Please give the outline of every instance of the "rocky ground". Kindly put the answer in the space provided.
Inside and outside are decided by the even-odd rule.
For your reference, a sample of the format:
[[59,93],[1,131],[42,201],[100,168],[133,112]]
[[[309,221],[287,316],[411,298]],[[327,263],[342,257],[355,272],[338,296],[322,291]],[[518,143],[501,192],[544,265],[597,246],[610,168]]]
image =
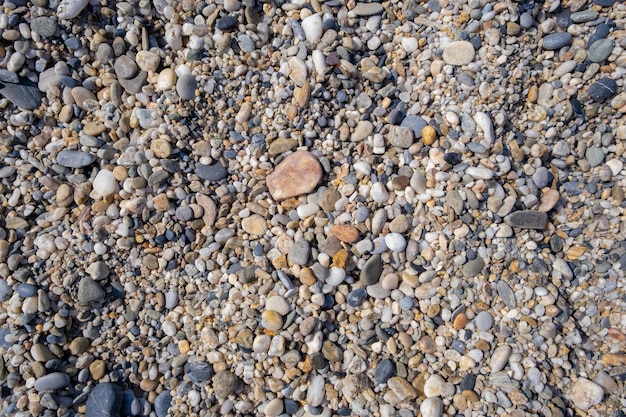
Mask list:
[[613,0],[309,1],[193,0],[6,0],[0,8],[0,414],[10,416],[424,416],[624,416],[626,411],[626,253],[624,208],[626,119],[626,4]]

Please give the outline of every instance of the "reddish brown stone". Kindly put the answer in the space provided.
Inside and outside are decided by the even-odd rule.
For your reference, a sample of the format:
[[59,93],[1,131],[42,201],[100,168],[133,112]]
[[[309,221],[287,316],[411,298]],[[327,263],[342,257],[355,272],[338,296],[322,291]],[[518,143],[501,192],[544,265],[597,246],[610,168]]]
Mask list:
[[283,200],[313,191],[321,179],[322,175],[322,170],[317,158],[307,151],[297,151],[284,159],[268,177],[267,175],[266,184],[271,195],[277,201]]
[[343,242],[349,243],[353,243],[357,241],[359,237],[359,231],[354,226],[348,225],[333,225],[331,231],[332,235],[333,235]]

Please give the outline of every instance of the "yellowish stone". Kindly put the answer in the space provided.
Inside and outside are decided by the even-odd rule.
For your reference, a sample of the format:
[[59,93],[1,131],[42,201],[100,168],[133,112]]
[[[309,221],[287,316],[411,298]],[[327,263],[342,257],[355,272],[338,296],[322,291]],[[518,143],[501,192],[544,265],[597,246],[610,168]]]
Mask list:
[[431,126],[425,126],[422,130],[422,140],[425,145],[433,145],[437,138],[437,133],[435,129]]

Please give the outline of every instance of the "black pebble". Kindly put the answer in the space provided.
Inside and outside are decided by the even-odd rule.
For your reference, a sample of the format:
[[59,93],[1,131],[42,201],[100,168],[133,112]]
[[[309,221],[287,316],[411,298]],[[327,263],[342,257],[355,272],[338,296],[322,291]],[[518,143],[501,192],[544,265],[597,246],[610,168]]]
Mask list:
[[230,30],[234,28],[238,25],[238,19],[232,16],[225,16],[225,17],[217,19],[216,24],[216,28],[223,31]]
[[591,85],[588,91],[589,96],[595,101],[600,102],[605,100],[615,95],[617,92],[618,87],[616,81],[606,77],[599,80]]

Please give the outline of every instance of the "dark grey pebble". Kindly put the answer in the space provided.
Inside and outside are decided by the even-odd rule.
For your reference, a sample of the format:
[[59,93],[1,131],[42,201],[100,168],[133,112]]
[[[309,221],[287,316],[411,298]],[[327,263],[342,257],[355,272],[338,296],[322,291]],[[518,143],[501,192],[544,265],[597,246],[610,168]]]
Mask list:
[[288,261],[292,264],[303,266],[307,264],[309,260],[310,254],[310,245],[308,241],[304,239],[302,239],[292,244],[288,254]]
[[183,74],[177,81],[176,86],[176,90],[181,99],[186,100],[191,100],[195,98],[195,90],[197,86],[197,81],[195,76],[191,74]]
[[600,23],[596,28],[596,29],[592,35],[590,36],[588,41],[588,45],[592,45],[597,41],[601,39],[603,39],[607,37],[610,31],[610,27],[609,25],[605,23]]
[[231,30],[235,28],[238,24],[238,19],[232,16],[225,16],[225,17],[217,19],[216,24],[216,28],[223,31]]
[[130,94],[135,94],[139,93],[142,89],[143,85],[147,82],[147,72],[143,71],[139,71],[135,77],[129,79],[119,78],[118,79],[119,84],[124,90]]
[[462,162],[462,154],[453,152],[449,152],[444,155],[444,159],[448,164],[452,165],[456,165]]
[[613,6],[616,2],[616,0],[594,0],[594,3],[600,6],[605,7],[609,7]]
[[201,179],[206,180],[212,182],[217,182],[225,178],[228,174],[227,168],[219,162],[216,162],[211,165],[205,165],[198,163],[196,165],[196,173]]
[[27,79],[24,79],[18,83],[0,82],[0,95],[1,95],[10,101],[16,106],[28,110],[32,110],[38,108],[41,103],[41,93],[36,85]]
[[543,230],[548,220],[548,217],[546,213],[533,210],[521,210],[513,213],[505,217],[505,222],[512,227],[516,227],[526,229],[532,229]]
[[14,72],[3,69],[0,69],[0,82],[13,83],[19,83],[19,77]]
[[459,389],[462,391],[471,390],[474,388],[476,380],[476,376],[473,374],[466,374],[459,385]]
[[377,385],[384,384],[392,377],[396,374],[396,367],[394,363],[389,359],[383,359],[377,366],[375,372],[375,381]]
[[169,391],[165,390],[158,395],[155,400],[154,406],[154,410],[157,416],[158,417],[166,417],[168,414],[170,407],[171,407],[172,397]]
[[353,307],[357,307],[361,305],[365,300],[367,297],[367,292],[365,288],[357,288],[349,293],[347,297],[347,302],[349,306]]
[[466,344],[462,341],[454,339],[451,343],[451,348],[456,351],[462,354],[465,354],[466,352]]
[[366,261],[360,274],[360,281],[365,285],[372,285],[378,282],[383,269],[382,259],[381,259],[380,255],[374,255]]
[[517,304],[514,293],[508,283],[502,280],[501,280],[496,283],[496,288],[500,297],[501,297],[505,305],[510,309],[514,309]]
[[63,150],[65,151],[61,151],[57,154],[56,161],[59,165],[69,168],[81,168],[89,165],[94,162],[96,158],[94,155],[79,151]]
[[618,88],[617,84],[614,80],[605,77],[592,84],[589,88],[588,93],[591,98],[595,101],[600,102],[605,100],[613,96],[617,93]]
[[213,376],[214,372],[211,364],[207,362],[203,361],[193,360],[186,363],[184,368],[185,372],[193,382],[198,383],[202,383],[208,381]]
[[78,287],[77,296],[79,303],[83,304],[87,304],[93,302],[101,300],[105,294],[99,284],[89,277],[84,277],[79,281]]
[[543,38],[543,48],[547,50],[554,50],[559,49],[571,43],[573,38],[571,34],[566,32],[561,32],[548,35]]
[[559,236],[555,234],[551,236],[550,241],[550,246],[551,250],[555,253],[558,253],[562,251],[564,244],[563,239]]

